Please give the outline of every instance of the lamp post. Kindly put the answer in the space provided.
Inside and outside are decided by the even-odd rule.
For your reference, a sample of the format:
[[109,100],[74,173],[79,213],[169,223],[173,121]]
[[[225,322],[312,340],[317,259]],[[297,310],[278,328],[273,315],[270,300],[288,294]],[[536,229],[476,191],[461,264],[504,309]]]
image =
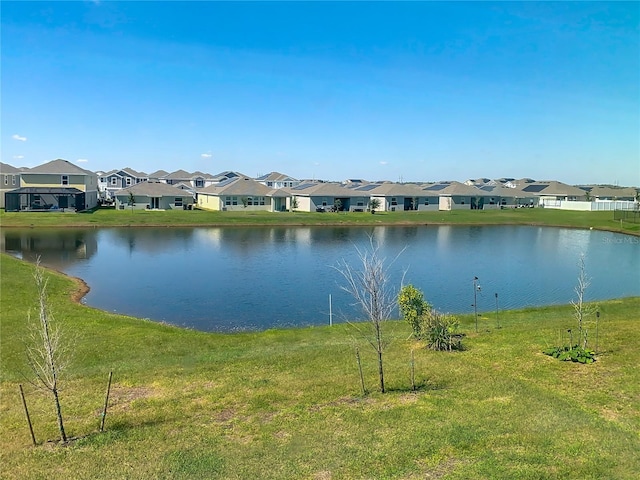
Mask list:
[[496,307],[496,316],[497,328],[500,328],[499,317],[498,297],[498,294],[496,291],[495,295]]
[[474,302],[473,306],[474,306],[475,324],[475,328],[476,334],[478,331],[478,324],[477,303],[477,292],[481,290],[481,288],[479,284],[478,283],[479,280],[477,276],[474,276],[473,282],[474,296]]

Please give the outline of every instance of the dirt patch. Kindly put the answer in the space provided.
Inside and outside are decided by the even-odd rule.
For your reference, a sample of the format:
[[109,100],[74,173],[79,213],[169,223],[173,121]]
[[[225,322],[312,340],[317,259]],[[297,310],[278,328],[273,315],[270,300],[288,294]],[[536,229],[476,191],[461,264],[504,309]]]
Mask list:
[[109,399],[109,410],[124,411],[128,410],[133,402],[137,400],[152,397],[155,393],[154,389],[147,387],[120,387],[116,386],[111,388]]

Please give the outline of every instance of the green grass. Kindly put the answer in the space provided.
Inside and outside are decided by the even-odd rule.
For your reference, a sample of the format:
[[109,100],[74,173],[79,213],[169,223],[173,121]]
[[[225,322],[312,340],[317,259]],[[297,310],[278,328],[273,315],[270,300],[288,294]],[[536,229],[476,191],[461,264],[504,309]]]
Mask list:
[[[481,333],[474,333],[473,317],[461,317],[467,350],[454,353],[432,352],[407,339],[410,329],[403,322],[389,322],[384,335],[393,340],[385,356],[388,394],[376,393],[375,353],[345,325],[253,333],[215,334],[186,330],[91,309],[69,301],[77,286],[72,279],[56,273],[50,273],[50,300],[55,314],[75,339],[74,361],[62,384],[61,401],[68,435],[77,438],[65,447],[51,442],[57,435],[51,400],[24,380],[23,373],[29,375],[22,355],[26,313],[33,305],[32,265],[1,255],[0,328],[0,478],[193,478],[340,479],[344,478],[461,479],[636,478],[640,467],[640,362],[639,297],[601,303],[600,356],[592,366],[560,362],[542,354],[540,350],[557,342],[560,331],[573,325],[570,306],[501,312],[499,330],[491,313],[480,317]],[[18,383],[24,384],[39,446],[32,447],[18,391]],[[108,372],[115,372],[105,433],[97,432]],[[370,395],[361,396],[354,349],[359,345]],[[410,392],[410,351],[415,347],[417,392]]]
[[8,212],[0,211],[0,224],[4,227],[61,227],[65,226],[82,227],[123,226],[212,226],[303,225],[366,225],[453,224],[475,225],[482,224],[512,224],[562,226],[580,228],[591,228],[640,235],[640,224],[622,223],[613,219],[613,212],[577,212],[538,208],[534,209],[513,209],[480,211],[460,210],[445,212],[379,212],[374,215],[366,213],[244,212],[214,212],[198,210],[190,211],[177,210],[163,211],[117,211],[113,209],[99,209],[92,212],[74,214],[55,212],[38,213],[34,212]]

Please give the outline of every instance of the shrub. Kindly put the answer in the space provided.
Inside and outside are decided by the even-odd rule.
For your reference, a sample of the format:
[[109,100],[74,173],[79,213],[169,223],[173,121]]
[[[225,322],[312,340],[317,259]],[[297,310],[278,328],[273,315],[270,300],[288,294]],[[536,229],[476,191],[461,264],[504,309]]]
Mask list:
[[449,314],[445,314],[433,309],[429,309],[427,313],[423,316],[424,320],[423,330],[427,345],[431,349],[440,351],[462,350],[462,340],[463,334],[457,333],[459,325],[457,318]]
[[596,361],[595,355],[595,351],[586,349],[577,345],[572,346],[552,347],[542,351],[545,355],[549,355],[562,361],[570,361],[585,364],[589,364]]
[[412,285],[405,285],[400,291],[398,298],[398,304],[401,315],[411,326],[412,330],[412,335],[417,339],[422,338],[423,330],[423,326],[427,312],[431,309],[431,305],[425,301],[423,293]]

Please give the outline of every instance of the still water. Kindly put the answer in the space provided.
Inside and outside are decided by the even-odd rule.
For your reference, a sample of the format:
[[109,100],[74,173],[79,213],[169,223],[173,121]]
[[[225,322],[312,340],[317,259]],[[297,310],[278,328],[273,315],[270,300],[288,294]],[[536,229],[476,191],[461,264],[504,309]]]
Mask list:
[[479,311],[495,311],[497,297],[499,309],[566,303],[574,298],[580,254],[585,253],[587,274],[591,279],[587,301],[640,295],[640,239],[606,232],[557,228],[512,226],[413,226],[362,228],[355,227],[157,228],[139,228],[40,230],[3,230],[0,234],[1,249],[29,261],[40,255],[44,264],[85,280],[91,289],[83,301],[87,304],[102,309],[206,331],[260,330],[268,328],[328,324],[331,320],[336,323],[360,317],[349,296],[340,289],[344,282],[335,266],[343,260],[358,268],[357,248],[367,247],[370,236],[381,245],[382,256],[387,259],[392,284],[411,283],[423,291],[427,300],[440,310],[455,313],[472,312],[474,299],[473,278],[477,276],[481,287],[477,299]]

